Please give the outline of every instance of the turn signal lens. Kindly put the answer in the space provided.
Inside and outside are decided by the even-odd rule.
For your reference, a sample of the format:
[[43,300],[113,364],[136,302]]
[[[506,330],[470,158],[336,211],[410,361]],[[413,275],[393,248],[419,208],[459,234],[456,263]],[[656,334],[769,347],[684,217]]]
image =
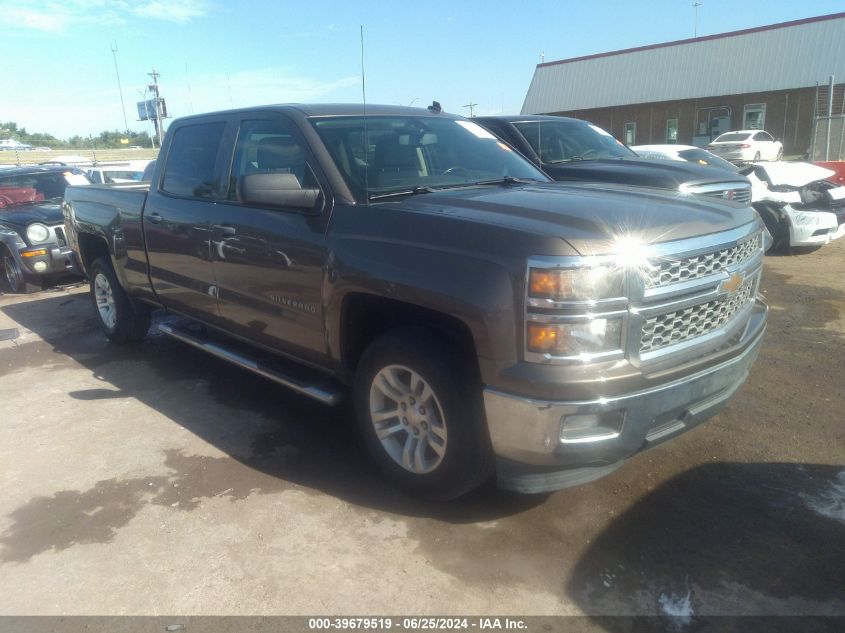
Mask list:
[[551,269],[531,268],[529,275],[529,297],[536,298],[558,300],[593,301],[604,299],[622,297],[624,273],[621,268],[612,264],[603,264],[569,269]]
[[43,256],[47,255],[47,249],[36,249],[38,250],[21,251],[20,253],[21,257],[28,258]]
[[567,270],[552,270],[532,269],[530,273],[530,295],[536,297],[567,297],[572,295],[572,288],[571,277],[573,271]]
[[594,319],[583,322],[560,324],[529,323],[527,327],[527,347],[530,352],[560,356],[589,356],[613,351],[621,349],[621,334],[622,330],[621,319]]

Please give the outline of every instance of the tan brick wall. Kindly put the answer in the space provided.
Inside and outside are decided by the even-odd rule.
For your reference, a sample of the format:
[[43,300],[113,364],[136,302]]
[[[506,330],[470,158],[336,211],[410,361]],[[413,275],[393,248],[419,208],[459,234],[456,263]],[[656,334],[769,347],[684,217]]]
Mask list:
[[619,106],[569,112],[557,112],[552,114],[575,117],[587,120],[607,130],[618,139],[624,139],[624,126],[626,122],[636,122],[636,144],[665,143],[667,120],[678,118],[678,144],[692,144],[696,122],[696,114],[700,108],[726,106],[730,108],[732,129],[743,129],[744,106],[761,103],[766,103],[765,129],[783,142],[786,155],[803,154],[809,148],[816,88],[803,88],[793,90],[723,96],[710,98]]

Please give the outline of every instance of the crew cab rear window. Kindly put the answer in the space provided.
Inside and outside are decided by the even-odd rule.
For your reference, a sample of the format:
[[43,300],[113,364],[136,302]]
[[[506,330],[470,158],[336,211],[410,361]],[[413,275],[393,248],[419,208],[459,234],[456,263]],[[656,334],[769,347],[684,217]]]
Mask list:
[[218,172],[216,168],[216,159],[225,127],[225,122],[215,122],[184,126],[177,129],[172,141],[165,166],[162,190],[175,195],[202,198],[212,198],[217,197],[220,187]]

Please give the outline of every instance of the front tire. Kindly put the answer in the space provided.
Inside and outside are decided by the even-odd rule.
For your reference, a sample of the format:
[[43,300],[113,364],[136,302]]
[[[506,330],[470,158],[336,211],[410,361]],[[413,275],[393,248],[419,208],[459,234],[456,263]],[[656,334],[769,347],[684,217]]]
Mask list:
[[109,340],[119,343],[123,343],[142,340],[146,336],[150,323],[150,315],[146,313],[138,314],[133,308],[128,296],[120,285],[110,262],[104,258],[94,260],[90,268],[90,282],[91,296],[99,317],[99,321],[101,328]]
[[759,151],[755,153],[753,160],[755,162],[759,162],[761,158],[761,154]]
[[775,159],[775,161],[779,161],[782,160],[783,156],[783,149],[782,147],[778,149]]
[[11,293],[22,294],[29,294],[41,290],[40,286],[32,283],[28,280],[21,267],[17,261],[4,246],[0,251],[0,256],[2,256],[3,276],[5,282]]
[[364,443],[380,468],[395,484],[417,496],[442,500],[453,499],[468,492],[489,478],[493,471],[492,453],[484,419],[480,384],[466,359],[446,340],[423,330],[408,329],[391,332],[375,340],[363,354],[356,372],[353,394],[357,420]]

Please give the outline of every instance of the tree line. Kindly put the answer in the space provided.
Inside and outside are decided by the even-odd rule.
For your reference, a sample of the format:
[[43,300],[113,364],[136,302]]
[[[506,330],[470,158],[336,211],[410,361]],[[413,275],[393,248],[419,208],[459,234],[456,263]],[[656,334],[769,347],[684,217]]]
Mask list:
[[[141,146],[147,148],[152,146],[150,135],[146,132],[124,131],[103,131],[99,135],[86,137],[76,135],[66,139],[59,139],[49,133],[30,133],[24,127],[20,127],[14,122],[0,122],[0,139],[12,139],[37,147],[80,149],[101,148],[124,148],[128,146]],[[125,139],[129,142],[121,143],[121,139]]]

